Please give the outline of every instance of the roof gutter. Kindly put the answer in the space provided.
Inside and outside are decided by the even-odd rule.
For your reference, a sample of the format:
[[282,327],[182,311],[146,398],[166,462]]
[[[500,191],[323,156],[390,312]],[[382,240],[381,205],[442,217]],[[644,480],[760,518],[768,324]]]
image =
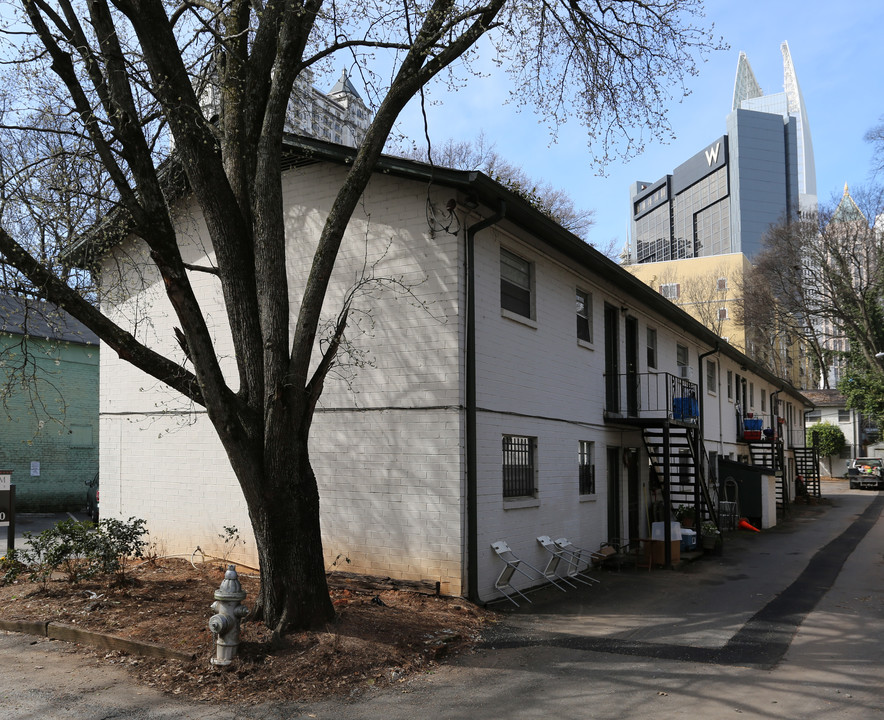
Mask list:
[[498,200],[498,209],[495,214],[467,228],[465,233],[467,258],[466,279],[467,289],[466,340],[466,458],[467,550],[467,597],[474,602],[479,602],[478,589],[478,481],[477,458],[477,413],[476,390],[476,355],[475,268],[474,255],[475,237],[477,233],[494,225],[506,216],[507,206],[505,201]]

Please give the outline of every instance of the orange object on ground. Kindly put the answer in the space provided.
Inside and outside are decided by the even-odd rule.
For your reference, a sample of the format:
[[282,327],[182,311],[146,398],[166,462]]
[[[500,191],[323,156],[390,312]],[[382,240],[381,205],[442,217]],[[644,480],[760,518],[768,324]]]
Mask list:
[[756,532],[760,532],[760,530],[751,525],[745,518],[741,518],[738,524],[739,529],[752,531]]

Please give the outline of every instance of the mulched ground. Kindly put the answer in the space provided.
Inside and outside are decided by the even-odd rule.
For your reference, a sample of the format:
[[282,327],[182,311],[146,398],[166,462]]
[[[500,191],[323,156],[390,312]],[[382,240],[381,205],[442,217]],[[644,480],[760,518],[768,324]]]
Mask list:
[[[356,694],[365,689],[404,681],[411,674],[431,671],[435,665],[474,645],[485,623],[492,621],[494,615],[458,598],[443,598],[399,590],[333,589],[331,593],[338,617],[321,631],[292,634],[274,646],[269,633],[260,623],[244,622],[238,658],[226,669],[217,669],[208,663],[214,652],[213,637],[207,626],[214,594],[224,575],[218,562],[193,565],[182,559],[160,559],[133,565],[130,571],[131,583],[117,589],[107,582],[89,580],[73,585],[60,578],[51,580],[46,589],[23,580],[0,587],[0,605],[3,619],[59,622],[129,638],[152,642],[195,655],[196,660],[184,662],[146,658],[83,647],[83,651],[109,663],[125,665],[143,684],[201,700],[252,702],[314,700],[334,694]],[[241,573],[240,580],[248,595],[244,603],[249,607],[259,592],[259,579]]]

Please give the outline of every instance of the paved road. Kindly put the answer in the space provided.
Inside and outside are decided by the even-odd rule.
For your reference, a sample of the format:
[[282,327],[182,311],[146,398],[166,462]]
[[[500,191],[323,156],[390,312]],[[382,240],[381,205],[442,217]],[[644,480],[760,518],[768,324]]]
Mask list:
[[224,708],[186,703],[131,684],[123,670],[71,653],[63,644],[0,634],[0,701],[8,718],[65,718],[82,717],[255,719],[300,718],[403,720],[423,716],[451,720],[546,717],[633,720],[683,720],[687,717],[793,718],[797,720],[866,720],[884,714],[884,596],[884,521],[884,493],[849,491],[843,482],[823,485],[834,506],[804,513],[764,534],[733,534],[723,556],[707,558],[680,571],[603,573],[600,587],[563,594],[550,590],[536,595],[533,607],[508,611],[485,647],[434,673],[408,681],[395,690],[377,691],[353,700],[284,707]]
[[[53,526],[62,520],[71,519],[83,521],[90,520],[86,512],[66,513],[20,513],[16,514],[14,548],[19,549],[26,547],[26,541],[23,534],[29,532],[35,535]],[[0,555],[5,554],[8,546],[8,526],[0,526]]]

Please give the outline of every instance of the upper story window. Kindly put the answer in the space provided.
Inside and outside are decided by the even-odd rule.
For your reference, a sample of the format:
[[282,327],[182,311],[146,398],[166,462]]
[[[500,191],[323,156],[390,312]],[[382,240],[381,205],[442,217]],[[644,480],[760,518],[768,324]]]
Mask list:
[[727,307],[720,307],[718,311],[718,316],[719,320],[726,320],[729,318],[728,311]]
[[727,392],[727,396],[729,400],[733,400],[733,370],[727,370],[726,377]]
[[844,423],[851,421],[851,414],[850,410],[842,409],[838,409],[838,421]]
[[657,369],[657,331],[653,328],[647,328],[647,364],[649,368]]
[[715,394],[717,392],[716,365],[713,360],[706,360],[706,388],[707,392]]
[[766,403],[767,394],[765,390],[761,388],[760,393],[760,399],[761,411],[765,413],[766,409],[767,401]]
[[531,307],[532,264],[526,260],[502,248],[500,252],[501,291],[501,308],[529,318],[532,316]]
[[677,283],[666,283],[660,285],[660,294],[667,299],[674,300],[678,298],[680,293],[680,285]]
[[722,277],[717,279],[717,291],[723,292],[727,290],[727,278]]
[[592,342],[592,294],[577,289],[576,294],[576,312],[577,336],[579,340],[583,340],[588,342]]
[[680,367],[687,366],[689,363],[689,352],[688,347],[677,344],[676,349],[676,358],[677,366]]

